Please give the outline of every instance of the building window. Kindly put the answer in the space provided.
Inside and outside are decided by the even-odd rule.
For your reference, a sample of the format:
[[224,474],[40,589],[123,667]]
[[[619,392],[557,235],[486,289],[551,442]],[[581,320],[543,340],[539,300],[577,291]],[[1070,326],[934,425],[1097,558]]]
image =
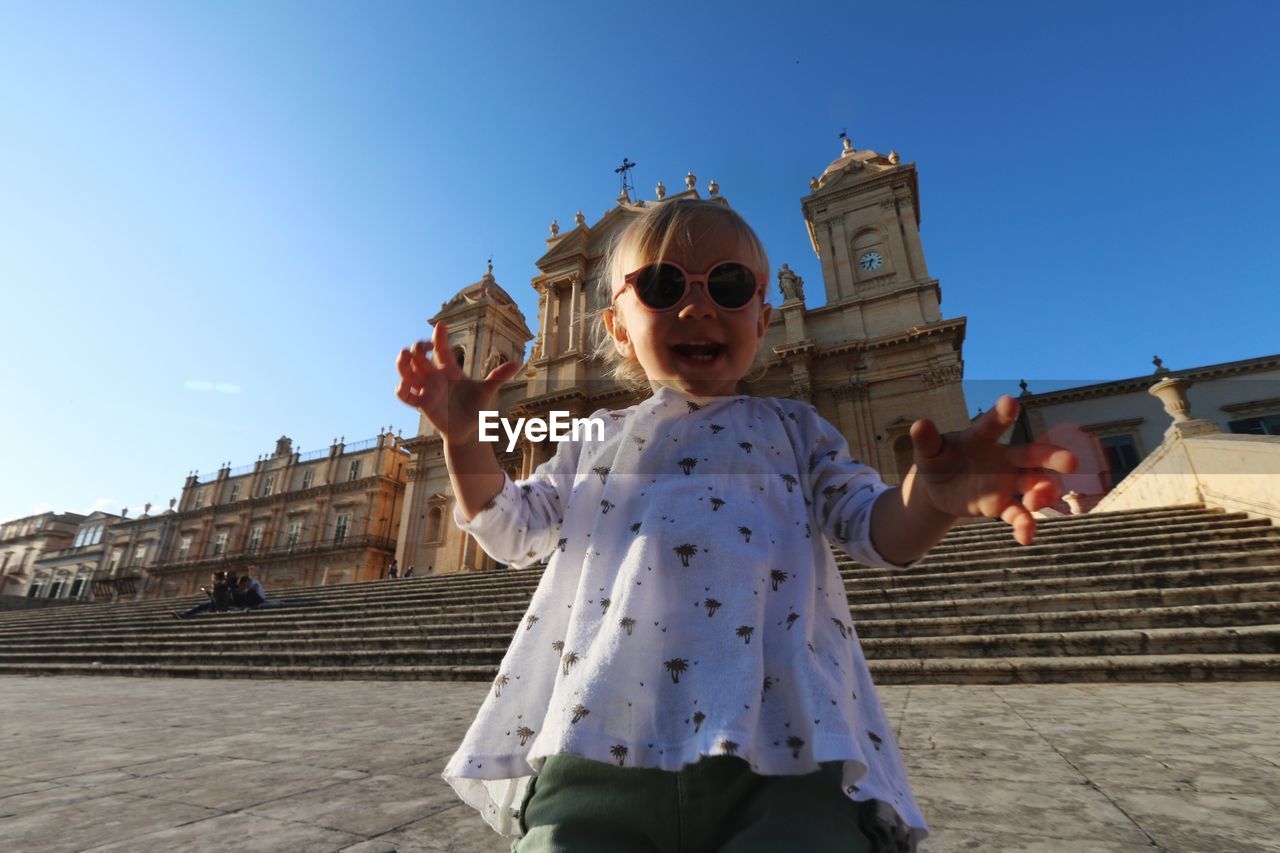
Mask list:
[[1262,416],[1229,421],[1228,426],[1230,432],[1238,434],[1267,435],[1280,435],[1280,414]]
[[275,474],[267,475],[262,494],[264,498],[273,494],[275,479]]
[[1139,464],[1139,457],[1135,440],[1131,434],[1100,437],[1100,441],[1110,470],[1112,486],[1117,484]]
[[304,471],[302,482],[302,489],[310,489],[314,481],[315,468],[309,468]]
[[255,553],[259,550],[263,534],[263,527],[259,525],[251,528],[248,546],[249,553]]
[[350,519],[349,514],[342,514],[338,516],[335,528],[334,539],[335,544],[343,542],[346,537]]
[[192,542],[192,538],[190,535],[181,537],[177,555],[177,559],[179,562],[183,562],[187,560]]
[[137,567],[143,565],[147,554],[148,546],[145,544],[141,544],[136,547],[134,553],[133,566]]
[[195,496],[194,508],[197,509],[202,508],[204,504],[204,495],[203,490],[197,490]]
[[359,479],[361,465],[361,461],[357,460],[350,463],[348,481],[354,481]]
[[68,596],[73,599],[78,599],[82,597],[85,589],[86,583],[84,578],[77,578],[72,585]]
[[239,482],[231,485],[231,490],[228,498],[228,502],[234,502],[238,500],[240,488]]
[[299,542],[302,524],[301,521],[291,521],[288,527],[286,545],[289,547],[295,547]]
[[91,532],[91,528],[82,528],[78,533],[73,543],[72,548],[78,548],[84,546]]
[[105,529],[105,525],[97,525],[92,529],[92,533],[88,545],[95,545],[100,544],[103,533]]
[[222,531],[217,534],[214,544],[213,555],[214,557],[221,556],[225,550],[229,535],[227,531]]
[[440,541],[442,528],[443,513],[441,507],[434,507],[429,511],[426,529],[426,536],[423,542],[436,542]]

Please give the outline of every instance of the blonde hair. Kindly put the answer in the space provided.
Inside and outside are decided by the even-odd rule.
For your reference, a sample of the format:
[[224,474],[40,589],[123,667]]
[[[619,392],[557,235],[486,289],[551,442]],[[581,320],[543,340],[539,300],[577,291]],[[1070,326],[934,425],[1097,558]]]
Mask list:
[[[746,247],[751,256],[744,259],[766,276],[765,287],[770,269],[767,253],[757,234],[742,216],[721,201],[683,198],[655,203],[620,232],[602,258],[599,288],[603,307],[592,315],[593,353],[605,366],[612,378],[631,390],[648,390],[651,384],[635,357],[628,359],[619,352],[604,322],[605,313],[612,311],[613,285],[640,264],[663,261],[672,250],[688,251],[698,240],[726,236],[735,238]],[[621,319],[614,311],[613,322],[619,324]]]

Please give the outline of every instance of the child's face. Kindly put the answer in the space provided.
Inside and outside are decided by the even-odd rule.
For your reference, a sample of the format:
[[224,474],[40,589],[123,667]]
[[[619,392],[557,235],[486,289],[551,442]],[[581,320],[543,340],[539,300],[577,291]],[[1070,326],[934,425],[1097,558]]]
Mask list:
[[[613,313],[605,314],[605,323],[623,357],[637,359],[653,387],[667,386],[694,396],[719,396],[736,394],[738,382],[749,372],[769,323],[771,307],[755,296],[746,307],[733,311],[723,309],[708,296],[703,280],[691,285],[683,300],[674,309],[654,313],[637,300],[633,287],[623,291],[614,304]],[[692,249],[673,249],[666,258],[695,276],[704,275],[717,263],[733,259],[754,268],[754,253],[734,235],[701,240]],[[644,264],[644,260],[629,259],[628,273]],[[708,348],[696,344],[719,345]]]

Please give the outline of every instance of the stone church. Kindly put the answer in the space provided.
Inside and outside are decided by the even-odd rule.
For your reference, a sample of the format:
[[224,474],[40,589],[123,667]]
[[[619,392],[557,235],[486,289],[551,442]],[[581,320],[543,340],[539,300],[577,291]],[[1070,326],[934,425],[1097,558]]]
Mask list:
[[[921,417],[932,418],[943,431],[961,429],[970,422],[962,389],[965,318],[943,319],[940,283],[929,275],[919,230],[920,202],[916,165],[869,150],[857,150],[846,137],[841,154],[809,183],[809,193],[801,199],[805,224],[822,270],[825,304],[808,307],[803,282],[784,262],[777,273],[781,300],[769,294],[776,308],[762,347],[763,376],[748,385],[751,394],[808,401],[846,436],[854,456],[877,468],[888,483],[898,483],[911,464],[910,423]],[[454,353],[468,375],[478,379],[504,360],[522,358],[531,339],[534,344],[526,366],[504,386],[495,404],[505,417],[545,417],[554,409],[582,418],[601,408],[619,409],[639,400],[610,379],[593,355],[593,317],[605,306],[600,281],[602,260],[612,239],[647,207],[676,198],[701,198],[690,173],[683,192],[670,195],[660,182],[653,200],[633,200],[624,189],[613,208],[593,225],[579,211],[574,229],[561,231],[555,222],[531,284],[539,296],[536,334],[490,268],[482,278],[447,301],[429,323],[447,321]],[[414,566],[418,575],[492,569],[497,564],[452,523],[453,502],[439,434],[421,417],[418,434],[404,445],[412,454],[397,552],[401,567]],[[525,477],[556,452],[554,442],[525,443],[506,454],[505,442],[494,445],[501,465],[514,480]],[[728,205],[714,180],[707,188],[710,197]]]

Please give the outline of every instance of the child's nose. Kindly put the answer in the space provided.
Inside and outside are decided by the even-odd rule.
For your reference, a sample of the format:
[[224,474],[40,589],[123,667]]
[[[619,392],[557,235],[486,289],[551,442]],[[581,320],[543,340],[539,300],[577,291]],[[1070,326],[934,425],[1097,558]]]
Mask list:
[[713,316],[716,308],[707,291],[705,281],[698,281],[691,284],[684,303],[679,312],[679,316],[691,318]]

